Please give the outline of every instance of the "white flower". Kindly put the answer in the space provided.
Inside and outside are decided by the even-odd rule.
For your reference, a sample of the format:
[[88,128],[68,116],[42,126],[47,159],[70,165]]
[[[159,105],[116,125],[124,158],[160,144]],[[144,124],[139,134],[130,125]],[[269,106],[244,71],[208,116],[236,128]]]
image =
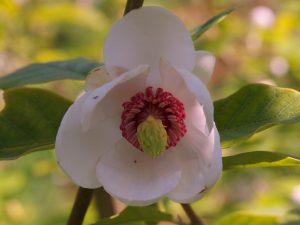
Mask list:
[[108,35],[104,48],[105,62],[105,67],[93,72],[87,79],[86,92],[83,96],[76,100],[65,115],[58,132],[56,143],[56,151],[58,162],[62,168],[74,182],[83,187],[92,188],[103,186],[105,190],[113,196],[130,205],[148,205],[165,196],[177,202],[186,203],[199,199],[218,179],[222,170],[221,153],[219,135],[213,120],[213,106],[211,98],[205,84],[211,75],[214,65],[214,57],[206,52],[194,50],[193,43],[188,32],[180,20],[173,14],[159,7],[144,7],[137,10],[133,10],[114,25]]

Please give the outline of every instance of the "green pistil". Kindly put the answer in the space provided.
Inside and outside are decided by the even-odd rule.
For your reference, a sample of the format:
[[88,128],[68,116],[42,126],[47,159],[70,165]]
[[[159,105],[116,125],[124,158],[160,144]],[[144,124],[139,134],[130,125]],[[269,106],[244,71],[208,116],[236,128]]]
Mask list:
[[148,155],[154,157],[158,156],[164,152],[166,148],[167,144],[167,137],[168,139],[167,133],[160,119],[157,119],[152,116],[148,116],[146,120],[139,124],[137,128],[137,135],[138,141],[143,151]]

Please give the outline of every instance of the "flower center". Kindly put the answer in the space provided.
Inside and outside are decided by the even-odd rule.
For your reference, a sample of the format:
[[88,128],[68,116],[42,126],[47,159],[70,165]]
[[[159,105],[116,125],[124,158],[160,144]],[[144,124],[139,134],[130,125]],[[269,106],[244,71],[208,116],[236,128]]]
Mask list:
[[167,143],[167,133],[160,119],[156,119],[152,115],[148,116],[146,120],[138,125],[137,130],[137,134],[138,142],[145,153],[151,156],[157,156],[161,154],[166,149]]
[[185,116],[184,107],[182,103],[170,93],[158,87],[155,92],[152,87],[147,87],[144,92],[139,92],[130,98],[130,100],[123,103],[124,110],[121,117],[121,123],[120,128],[122,132],[122,136],[129,141],[132,145],[151,156],[157,156],[169,148],[176,145],[186,132],[186,128],[184,122]]

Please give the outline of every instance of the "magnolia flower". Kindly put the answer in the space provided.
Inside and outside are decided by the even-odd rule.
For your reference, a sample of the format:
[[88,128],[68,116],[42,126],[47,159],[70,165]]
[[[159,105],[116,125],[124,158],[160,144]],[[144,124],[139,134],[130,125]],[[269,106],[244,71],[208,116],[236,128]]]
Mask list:
[[186,203],[200,199],[204,192],[214,185],[221,173],[222,168],[221,153],[219,135],[213,120],[213,106],[211,98],[205,84],[211,75],[214,65],[214,57],[206,52],[194,50],[193,43],[188,32],[180,20],[173,14],[159,7],[144,7],[132,11],[116,23],[109,32],[104,48],[105,66],[94,71],[87,77],[86,86],[86,93],[74,102],[65,115],[59,129],[56,141],[56,154],[59,165],[76,184],[86,188],[96,188],[103,186],[105,190],[113,196],[130,205],[148,205],[154,203],[164,195],[177,202]]

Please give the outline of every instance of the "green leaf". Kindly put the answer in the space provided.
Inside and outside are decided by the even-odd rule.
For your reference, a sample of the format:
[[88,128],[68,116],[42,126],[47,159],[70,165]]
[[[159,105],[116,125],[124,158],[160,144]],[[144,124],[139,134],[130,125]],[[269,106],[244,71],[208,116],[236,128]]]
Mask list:
[[223,218],[216,223],[214,224],[217,225],[263,225],[279,225],[278,219],[277,216],[273,215],[258,214],[242,213],[233,213]]
[[244,87],[227,98],[219,100],[214,103],[215,109],[215,121],[221,137],[222,144],[226,147],[250,137],[255,133],[268,128],[274,125],[293,123],[300,121],[300,93],[292,89],[285,88],[281,88],[263,84],[252,84]]
[[0,113],[0,159],[14,159],[30,152],[53,148],[57,131],[63,116],[66,111],[71,104],[71,101],[65,99],[55,94],[45,90],[30,88],[20,88],[18,89],[10,89],[4,93],[5,107]]
[[213,25],[221,21],[222,20],[229,14],[235,10],[234,8],[230,8],[222,12],[221,13],[214,16],[207,21],[203,24],[191,30],[190,34],[193,41],[195,41],[205,32]]
[[43,83],[56,80],[69,79],[83,80],[90,71],[95,68],[100,66],[101,64],[96,62],[90,61],[86,59],[82,58],[75,59],[64,61],[58,61],[43,63],[32,64],[0,78],[0,89],[5,89],[18,87],[31,84],[36,84]]
[[156,207],[152,206],[147,206],[149,207],[128,207],[118,215],[115,217],[107,219],[102,220],[95,224],[96,225],[123,225],[127,224],[129,225],[140,222],[152,222],[167,221],[172,222],[172,216],[169,214],[159,211]]
[[300,158],[295,157],[280,153],[275,152],[261,151],[252,151],[254,152],[249,152],[237,154],[236,155],[228,156],[223,157],[223,170],[226,170],[240,168],[245,168],[266,167],[273,167],[294,166],[300,166]]

